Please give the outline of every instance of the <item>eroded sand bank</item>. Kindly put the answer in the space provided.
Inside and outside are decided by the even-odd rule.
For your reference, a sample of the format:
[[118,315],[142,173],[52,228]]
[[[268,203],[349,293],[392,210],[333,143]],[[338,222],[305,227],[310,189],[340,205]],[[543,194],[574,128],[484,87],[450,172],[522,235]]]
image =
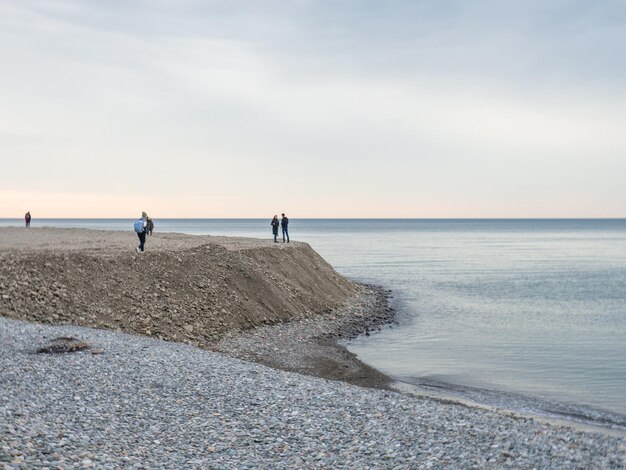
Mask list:
[[[202,236],[165,233],[148,237],[146,253],[136,253],[137,238],[133,232],[47,228],[35,229],[1,228],[0,234],[0,313],[5,317],[50,324],[70,324],[108,329],[186,343],[243,357],[273,366],[370,386],[385,386],[388,378],[358,361],[334,340],[338,337],[357,334],[389,320],[391,313],[384,300],[385,293],[372,287],[360,286],[342,277],[306,243],[275,244],[271,240]],[[254,354],[249,354],[248,343],[233,341],[237,337],[250,338],[249,331],[255,327],[297,322],[306,319],[308,326],[300,325],[296,339],[278,352],[270,335],[255,339]]]

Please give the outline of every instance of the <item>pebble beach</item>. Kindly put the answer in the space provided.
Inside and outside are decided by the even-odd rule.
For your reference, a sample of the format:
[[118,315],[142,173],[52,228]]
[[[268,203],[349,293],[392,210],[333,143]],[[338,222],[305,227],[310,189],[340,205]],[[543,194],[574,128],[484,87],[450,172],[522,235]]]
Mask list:
[[[153,252],[138,257],[126,233],[79,230],[45,229],[29,231],[26,238],[13,229],[3,229],[0,254],[0,469],[137,468],[407,468],[521,468],[626,469],[626,437],[600,431],[587,431],[531,418],[396,391],[390,378],[361,362],[338,342],[375,329],[394,318],[383,289],[353,283],[342,277],[305,243],[276,246],[267,241],[165,234],[151,238]],[[55,350],[57,342],[72,345],[69,353]]]
[[[108,331],[69,326],[47,326],[0,318],[0,464],[3,469],[42,468],[575,468],[585,469],[626,468],[626,439],[599,433],[588,433],[460,405],[280,371],[188,345]],[[37,354],[36,349],[50,339],[62,336],[74,336],[88,343],[92,348],[67,354]]]

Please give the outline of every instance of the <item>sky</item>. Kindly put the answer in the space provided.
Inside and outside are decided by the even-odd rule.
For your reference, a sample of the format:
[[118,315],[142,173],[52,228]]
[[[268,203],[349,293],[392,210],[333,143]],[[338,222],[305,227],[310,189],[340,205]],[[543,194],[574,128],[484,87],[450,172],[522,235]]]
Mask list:
[[0,217],[21,217],[28,209],[35,217],[136,217],[144,210],[154,217],[264,217],[285,211],[291,217],[626,217],[626,3],[622,1],[445,1],[441,0],[379,1],[262,1],[110,0],[103,2],[19,0],[0,0]]

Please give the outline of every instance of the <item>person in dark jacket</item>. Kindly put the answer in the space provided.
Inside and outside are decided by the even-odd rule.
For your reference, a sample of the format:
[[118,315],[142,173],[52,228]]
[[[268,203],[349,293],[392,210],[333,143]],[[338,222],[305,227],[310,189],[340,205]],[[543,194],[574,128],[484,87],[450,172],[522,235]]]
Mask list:
[[271,222],[273,237],[274,235],[274,243],[277,243],[278,229],[279,225],[279,221],[277,215],[274,215],[274,216]]
[[25,226],[26,228],[30,227],[31,221],[31,215],[29,211],[25,214]]
[[285,243],[285,240],[288,244],[289,243],[289,239],[288,228],[289,221],[288,216],[287,218],[283,212],[282,214],[281,225],[282,229],[283,243]]
[[151,217],[148,217],[147,220],[146,233],[150,236],[152,236],[154,225],[153,221]]

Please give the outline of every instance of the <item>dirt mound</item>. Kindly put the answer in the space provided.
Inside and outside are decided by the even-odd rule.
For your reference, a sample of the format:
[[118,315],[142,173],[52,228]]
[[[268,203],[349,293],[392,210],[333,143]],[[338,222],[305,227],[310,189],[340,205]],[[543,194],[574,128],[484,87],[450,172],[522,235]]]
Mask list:
[[[205,346],[230,333],[263,324],[271,324],[317,315],[339,307],[356,294],[358,287],[336,273],[307,243],[296,243],[275,245],[268,241],[164,234],[150,238],[147,252],[139,255],[134,252],[136,240],[132,233],[50,229],[16,231],[3,229],[4,240],[0,247],[0,314],[8,317],[45,323],[68,323],[93,327],[101,327]],[[112,245],[112,249],[106,249],[108,237]],[[68,246],[63,246],[64,240],[71,240]],[[26,243],[22,234],[28,231]]]

